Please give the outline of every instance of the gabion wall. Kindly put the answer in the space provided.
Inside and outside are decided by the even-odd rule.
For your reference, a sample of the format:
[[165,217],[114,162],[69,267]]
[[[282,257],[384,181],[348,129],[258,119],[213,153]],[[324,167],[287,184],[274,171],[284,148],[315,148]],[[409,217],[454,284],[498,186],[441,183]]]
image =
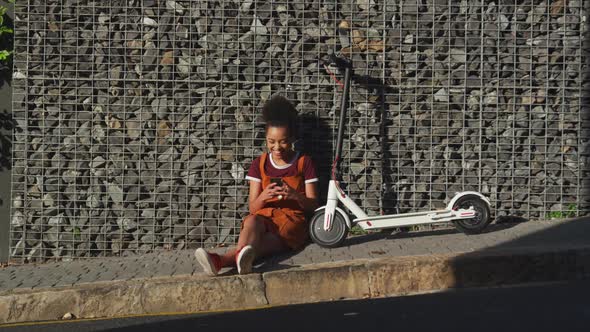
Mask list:
[[263,151],[263,127],[259,116],[262,103],[273,93],[284,93],[296,103],[303,121],[298,147],[316,158],[324,193],[332,156],[340,91],[339,84],[329,76],[342,77],[336,68],[324,65],[330,51],[338,48],[334,29],[341,23],[350,25],[353,60],[357,76],[352,89],[343,167],[348,192],[370,213],[391,212],[441,207],[458,190],[477,190],[491,198],[496,217],[548,218],[586,214],[584,186],[587,106],[583,86],[587,68],[584,47],[586,16],[583,1],[371,0],[325,1],[177,0],[33,0],[16,2],[15,27],[14,115],[17,125],[14,138],[11,233],[11,258],[33,261],[54,257],[83,257],[127,254],[158,249],[190,248],[236,242],[240,221],[247,213],[247,183],[243,179],[251,161]]

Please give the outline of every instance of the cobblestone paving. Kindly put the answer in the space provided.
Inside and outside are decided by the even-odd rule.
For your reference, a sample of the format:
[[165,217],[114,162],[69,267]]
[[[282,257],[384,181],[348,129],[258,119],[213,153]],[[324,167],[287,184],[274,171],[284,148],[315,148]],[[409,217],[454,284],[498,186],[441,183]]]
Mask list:
[[[532,221],[521,223],[506,223],[490,226],[484,234],[468,236],[451,229],[426,232],[398,233],[393,234],[379,233],[350,237],[341,248],[329,249],[321,248],[314,244],[308,246],[300,252],[280,255],[257,264],[256,271],[266,271],[318,263],[369,258],[433,254],[466,253],[486,251],[509,251],[517,249],[544,249],[548,248],[565,249],[590,245],[590,218],[582,218],[569,221]],[[127,257],[115,257],[68,261],[52,262],[42,264],[12,265],[0,268],[0,292],[18,288],[38,288],[67,286],[102,281],[128,280],[138,278],[162,277],[180,275],[192,275],[202,273],[194,258],[192,250],[159,252]],[[225,269],[222,274],[234,274],[236,269]],[[219,252],[224,248],[218,248],[213,250]]]

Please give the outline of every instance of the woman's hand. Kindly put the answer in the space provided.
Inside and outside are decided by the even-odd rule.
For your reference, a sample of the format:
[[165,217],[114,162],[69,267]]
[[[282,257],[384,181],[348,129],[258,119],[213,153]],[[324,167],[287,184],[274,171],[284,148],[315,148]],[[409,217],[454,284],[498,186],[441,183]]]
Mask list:
[[261,199],[264,201],[274,198],[280,195],[283,189],[280,187],[275,183],[270,183],[260,194],[259,199]]
[[282,189],[278,192],[279,198],[279,199],[286,200],[298,200],[301,198],[301,194],[294,189],[289,186],[285,183],[284,184],[280,189]]
[[308,213],[312,213],[318,206],[317,199],[317,194],[316,183],[306,184],[306,192],[302,193],[297,191],[286,184],[283,185],[282,190],[278,193],[280,198],[288,200],[292,200],[296,202],[300,207]]

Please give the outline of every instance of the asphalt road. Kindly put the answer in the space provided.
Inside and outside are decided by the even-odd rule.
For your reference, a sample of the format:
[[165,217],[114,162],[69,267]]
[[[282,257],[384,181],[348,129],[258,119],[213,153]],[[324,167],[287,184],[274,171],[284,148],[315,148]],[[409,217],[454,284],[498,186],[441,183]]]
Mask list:
[[487,331],[501,332],[510,331],[569,331],[590,331],[590,280],[566,283],[497,288],[462,290],[384,299],[334,302],[230,312],[182,315],[150,316],[103,320],[52,322],[7,326],[0,326],[0,331],[18,332],[53,331],[65,332],[72,331],[113,331],[137,332],[160,331],[271,331],[275,332],[294,331],[308,332],[315,331],[466,331],[474,332]]

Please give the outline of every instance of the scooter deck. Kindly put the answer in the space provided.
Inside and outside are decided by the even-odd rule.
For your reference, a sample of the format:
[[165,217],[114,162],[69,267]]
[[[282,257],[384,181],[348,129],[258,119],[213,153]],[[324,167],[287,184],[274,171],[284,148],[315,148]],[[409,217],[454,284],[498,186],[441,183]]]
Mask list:
[[445,210],[440,210],[389,215],[377,216],[355,219],[354,223],[366,230],[377,229],[384,229],[396,227],[447,222],[454,220],[472,218],[475,213],[474,209],[463,209],[453,210],[443,209]]
[[382,215],[369,216],[365,218],[358,218],[353,220],[353,222],[372,221],[376,221],[388,219],[403,218],[409,217],[424,216],[442,214],[447,213],[452,211],[445,209],[440,210],[418,212],[414,212],[398,214]]

